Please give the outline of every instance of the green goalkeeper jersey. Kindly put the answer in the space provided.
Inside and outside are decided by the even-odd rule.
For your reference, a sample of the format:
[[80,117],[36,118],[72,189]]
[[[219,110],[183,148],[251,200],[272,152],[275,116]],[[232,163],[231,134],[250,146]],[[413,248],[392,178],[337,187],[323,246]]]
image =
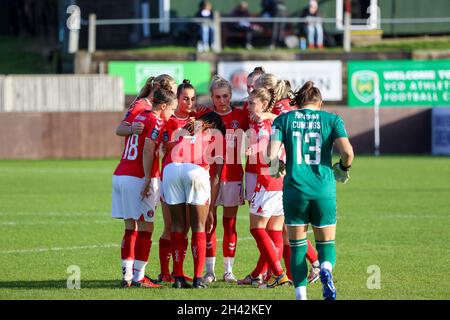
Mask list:
[[283,142],[286,152],[286,175],[284,178],[283,192],[287,195],[306,200],[313,199],[327,199],[336,197],[336,185],[332,167],[332,149],[334,140],[341,137],[348,137],[345,129],[343,120],[339,116],[324,111],[307,109],[300,109],[288,112],[277,117],[273,124],[271,139]]

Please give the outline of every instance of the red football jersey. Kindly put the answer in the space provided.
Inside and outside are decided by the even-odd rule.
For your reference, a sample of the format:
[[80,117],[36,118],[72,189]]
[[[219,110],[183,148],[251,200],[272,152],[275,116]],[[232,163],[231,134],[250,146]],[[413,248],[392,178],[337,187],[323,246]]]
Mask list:
[[[243,142],[243,136],[249,127],[248,112],[249,111],[235,108],[224,114],[218,113],[221,117],[227,130],[225,138],[226,142],[226,150],[225,148],[226,158],[225,163],[223,167],[221,179],[223,181],[242,181],[243,175],[242,160],[241,158],[242,154],[238,150]],[[238,129],[242,129],[242,136],[233,132]]]
[[275,103],[274,108],[273,106],[272,112],[273,114],[278,115],[285,113],[292,110],[293,108],[290,104],[290,99],[286,98]]
[[[180,130],[180,128],[183,128],[191,119],[191,117],[181,118],[176,117],[176,115],[172,115],[166,123],[163,135],[163,142],[165,145],[170,142],[175,142],[179,140],[176,136],[176,132]],[[162,160],[162,170],[168,162],[169,153],[166,148],[166,150],[164,156]]]
[[[258,133],[257,126],[264,122],[255,122],[249,119],[249,128],[251,129],[250,134],[250,142],[249,140],[250,145],[257,142],[257,133],[256,135],[257,131]],[[253,156],[247,156],[245,171],[251,173],[258,173],[257,169],[256,156],[252,155]]]
[[134,102],[128,109],[123,121],[124,122],[131,124],[131,123],[135,117],[141,113],[146,110],[151,110],[152,106],[150,102],[147,98],[142,98],[144,99],[139,99]]
[[[209,171],[211,166],[218,157],[224,159],[221,151],[224,147],[225,141],[223,137],[220,133],[218,137],[212,136],[208,136],[201,134],[193,136],[180,136],[175,146],[173,147],[171,152],[167,154],[167,158],[166,165],[170,163],[190,163],[198,165]],[[216,137],[218,139],[216,145]]]
[[268,174],[268,169],[269,167],[265,160],[264,156],[266,153],[268,142],[269,144],[272,122],[273,121],[268,120],[264,120],[259,122],[254,125],[254,129],[256,132],[257,140],[258,144],[252,147],[256,149],[257,155],[256,157],[257,163],[255,167],[257,175],[257,183],[264,187],[268,191],[282,191],[283,187],[283,178],[274,178]]
[[150,110],[146,110],[135,117],[133,122],[142,122],[144,125],[144,130],[140,135],[136,134],[130,135],[126,137],[125,145],[121,160],[114,173],[114,175],[124,175],[133,176],[141,178],[145,176],[143,165],[143,150],[146,138],[153,140],[156,144],[155,153],[151,173],[152,178],[160,176],[158,147],[162,140],[164,125],[164,121],[153,114]]

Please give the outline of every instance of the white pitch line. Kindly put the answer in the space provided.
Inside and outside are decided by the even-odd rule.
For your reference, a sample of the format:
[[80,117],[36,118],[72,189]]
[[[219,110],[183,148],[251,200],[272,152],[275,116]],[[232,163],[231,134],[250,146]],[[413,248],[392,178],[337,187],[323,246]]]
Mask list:
[[82,221],[44,221],[32,222],[28,221],[26,222],[8,221],[0,222],[0,226],[15,226],[36,225],[74,225],[72,224],[80,225],[101,224],[106,224],[115,222],[111,219],[112,220],[104,220]]
[[111,215],[111,212],[63,212],[65,213],[57,212],[39,212],[41,213],[35,212],[0,212],[0,216],[33,216],[37,217],[46,216],[59,216],[63,217],[78,216],[105,216],[107,217]]
[[87,249],[108,248],[119,247],[119,245],[117,244],[106,244],[104,245],[90,245],[82,246],[64,247],[42,248],[26,249],[18,250],[0,251],[1,254],[6,254],[25,253],[39,253],[53,251],[80,250]]

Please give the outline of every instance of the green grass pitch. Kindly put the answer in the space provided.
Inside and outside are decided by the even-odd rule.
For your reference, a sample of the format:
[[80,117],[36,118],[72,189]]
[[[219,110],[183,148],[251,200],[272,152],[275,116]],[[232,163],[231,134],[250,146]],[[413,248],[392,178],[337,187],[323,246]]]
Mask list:
[[[0,299],[250,299],[267,300],[296,298],[292,288],[259,289],[228,284],[218,281],[205,290],[174,290],[167,285],[162,289],[120,289],[120,244],[123,231],[123,222],[110,217],[111,195],[111,175],[118,161],[113,160],[34,161],[0,161]],[[337,264],[334,273],[338,299],[448,299],[450,295],[450,159],[445,157],[413,156],[383,156],[378,158],[362,156],[355,159],[349,183],[338,187]],[[248,206],[241,206],[238,219],[238,244],[234,270],[239,279],[249,273],[256,262],[257,251],[248,229]],[[156,220],[148,272],[154,278],[159,271],[158,244],[162,223],[160,212]],[[81,290],[67,290],[67,268],[72,265],[80,266],[81,274]],[[372,266],[380,267],[380,289],[368,289],[367,282],[371,283]],[[317,283],[308,287],[308,299],[321,299],[321,285]],[[221,242],[219,242],[216,273],[220,277],[223,272]],[[192,259],[189,250],[185,264],[187,273],[192,274]],[[219,240],[223,232],[218,226]]]

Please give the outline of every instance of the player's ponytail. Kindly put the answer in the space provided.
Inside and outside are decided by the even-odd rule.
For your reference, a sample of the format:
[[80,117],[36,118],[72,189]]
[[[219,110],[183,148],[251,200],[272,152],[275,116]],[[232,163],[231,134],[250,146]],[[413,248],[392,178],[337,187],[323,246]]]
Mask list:
[[288,98],[292,92],[290,82],[286,80],[282,80],[277,78],[274,74],[266,73],[260,76],[256,82],[255,85],[256,88],[265,88],[269,90],[273,89],[275,102]]
[[149,96],[149,95],[152,90],[154,86],[155,76],[154,78],[153,76],[148,78],[144,86],[139,93],[136,99],[141,99],[146,97]]
[[148,97],[152,92],[160,88],[165,90],[170,91],[172,90],[176,83],[174,78],[169,75],[165,74],[162,74],[154,78],[153,76],[148,78],[144,86],[141,90],[136,99],[140,99]]
[[308,104],[316,104],[321,102],[322,100],[322,96],[320,90],[316,87],[315,87],[313,82],[311,81],[307,81],[296,93],[295,91],[294,97],[290,102],[291,105],[296,105],[300,108]]

